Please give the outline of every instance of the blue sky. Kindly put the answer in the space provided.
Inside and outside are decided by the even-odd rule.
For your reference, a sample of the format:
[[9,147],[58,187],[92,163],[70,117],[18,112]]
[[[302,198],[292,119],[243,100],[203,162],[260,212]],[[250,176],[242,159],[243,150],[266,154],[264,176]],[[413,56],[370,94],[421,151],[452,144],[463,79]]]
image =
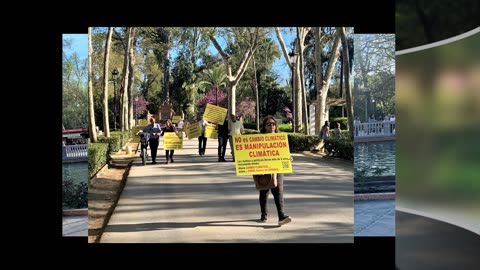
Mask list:
[[[68,39],[72,40],[71,49],[65,49],[65,55],[69,56],[76,51],[80,58],[83,59],[88,57],[88,34],[63,34],[63,40]],[[279,78],[277,81],[280,85],[284,85],[288,83],[286,81],[290,79],[291,73],[283,56],[279,58],[273,63],[273,68],[279,76]],[[284,40],[288,48],[294,37],[294,35],[292,34],[283,35]],[[273,34],[272,39],[278,44],[277,37]]]
[[88,57],[88,34],[63,34],[63,38],[62,40],[68,39],[72,40],[71,48],[69,49],[65,49],[65,53],[68,57],[69,56],[75,51],[76,51],[80,58],[83,59]]

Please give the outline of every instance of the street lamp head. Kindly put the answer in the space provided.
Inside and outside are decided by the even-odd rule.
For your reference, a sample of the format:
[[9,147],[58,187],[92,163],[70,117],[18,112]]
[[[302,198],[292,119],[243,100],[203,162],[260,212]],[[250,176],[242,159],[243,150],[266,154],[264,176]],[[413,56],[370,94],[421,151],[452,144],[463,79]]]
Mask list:
[[112,72],[112,77],[115,81],[117,79],[119,72],[117,68],[115,67],[113,71]]
[[296,63],[297,57],[298,54],[294,51],[293,50],[288,54],[289,56],[290,62],[293,66]]

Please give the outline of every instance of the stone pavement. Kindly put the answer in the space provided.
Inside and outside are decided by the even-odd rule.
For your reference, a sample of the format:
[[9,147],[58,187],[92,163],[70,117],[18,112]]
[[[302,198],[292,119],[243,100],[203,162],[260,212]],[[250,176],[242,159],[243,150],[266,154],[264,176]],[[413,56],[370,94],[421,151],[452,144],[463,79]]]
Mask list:
[[72,236],[81,236],[86,237],[88,234],[88,217],[87,215],[84,215],[80,216],[63,216],[63,236],[69,237]]
[[283,242],[308,243],[353,243],[353,163],[336,159],[311,157],[300,153],[292,153],[294,174],[284,174],[284,196],[286,213],[294,218],[292,222],[281,227],[277,226],[277,216],[272,194],[268,200],[269,218],[268,223],[256,223],[260,216],[258,195],[251,176],[236,176],[234,163],[231,158],[229,146],[227,146],[227,162],[218,162],[217,151],[217,140],[208,139],[206,156],[198,156],[198,140],[184,140],[184,149],[175,151],[174,163],[165,164],[165,151],[161,150],[163,139],[161,140],[157,160],[157,164],[142,166],[138,154],[134,161],[119,201],[100,240],[101,243],[186,243],[197,242],[210,243],[267,242],[272,243]]
[[395,200],[356,200],[354,206],[355,210],[354,233],[355,236],[395,236]]

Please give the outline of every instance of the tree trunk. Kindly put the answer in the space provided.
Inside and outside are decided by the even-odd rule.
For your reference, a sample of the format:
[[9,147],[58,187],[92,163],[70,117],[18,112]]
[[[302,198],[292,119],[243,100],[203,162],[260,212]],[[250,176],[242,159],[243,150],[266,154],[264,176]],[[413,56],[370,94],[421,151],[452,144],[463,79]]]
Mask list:
[[128,103],[129,107],[128,109],[129,113],[128,114],[129,118],[128,125],[128,130],[130,130],[135,126],[134,117],[135,111],[134,113],[133,99],[134,77],[135,56],[134,51],[135,53],[135,46],[136,42],[134,40],[134,28],[132,27],[130,28],[129,41],[130,42],[129,49],[129,65],[128,88]]
[[234,75],[232,72],[232,68],[230,60],[230,56],[225,53],[218,42],[213,34],[209,32],[209,38],[212,42],[214,46],[222,57],[226,69],[227,79],[228,106],[228,114],[236,114],[236,87],[243,76],[254,53],[257,47],[258,42],[259,30],[260,29],[256,28],[254,33],[251,33],[250,36],[249,48],[245,51],[238,67]]
[[344,27],[338,27],[336,32],[340,32],[341,36],[342,47],[343,55],[343,66],[345,78],[345,92],[346,96],[347,108],[349,136],[353,142],[354,121],[353,108],[352,96],[350,84],[350,80],[349,55],[345,29]]
[[307,96],[305,84],[304,63],[304,52],[305,48],[304,41],[310,29],[309,27],[307,28],[303,27],[301,28],[297,28],[297,39],[298,45],[297,43],[299,54],[298,58],[299,60],[299,81],[298,79],[299,85],[299,97],[301,97],[300,104],[301,111],[299,110],[302,117],[303,129],[304,127],[303,133],[309,136],[309,126],[308,111],[307,100],[306,96]]
[[255,58],[253,55],[252,62],[253,60],[254,76],[254,82],[255,92],[256,100],[255,98],[256,104],[256,112],[255,116],[256,126],[257,131],[261,130],[260,129],[259,124],[260,120],[259,109],[259,95],[258,86],[257,75],[257,71],[255,63]]
[[[341,66],[340,73],[340,98],[343,98],[343,83],[344,73],[343,66],[344,68],[343,56],[343,52],[340,56],[340,62]],[[344,106],[341,106],[341,112],[343,118],[344,116]]]
[[322,48],[320,44],[321,34],[321,27],[315,27],[314,30],[315,48],[314,52],[315,60],[315,83],[317,91],[316,105],[315,116],[315,134],[319,134],[322,124],[320,117],[321,112],[320,107],[320,94],[323,87],[323,80],[322,76],[323,72],[322,73],[321,56]]
[[106,40],[104,59],[104,66],[103,77],[104,75],[103,87],[104,91],[103,92],[103,118],[104,132],[106,137],[110,137],[108,110],[108,87],[109,65],[109,58],[111,43],[112,35],[113,31],[113,27],[109,27]]
[[91,142],[93,143],[97,142],[97,136],[95,118],[94,107],[93,90],[93,86],[92,61],[92,56],[93,52],[92,41],[92,28],[88,26],[88,101],[89,123],[89,137]]
[[120,126],[122,131],[126,130],[127,128],[128,114],[127,116],[128,108],[127,110],[128,100],[128,96],[127,92],[128,88],[129,66],[129,48],[130,44],[129,40],[130,34],[130,28],[132,27],[128,27],[126,31],[126,36],[125,41],[126,39],[126,44],[124,52],[123,75],[122,79],[121,96],[121,113]]
[[169,59],[170,51],[170,46],[169,41],[170,37],[168,35],[167,37],[167,41],[166,43],[168,47],[165,51],[164,68],[164,81],[165,99],[168,103],[169,101],[169,73],[170,63]]
[[323,126],[323,122],[328,121],[326,114],[326,108],[327,110],[326,101],[329,88],[329,82],[333,73],[334,67],[337,61],[339,56],[340,40],[340,35],[338,31],[337,31],[332,49],[325,76],[325,78],[322,82],[322,88],[317,93],[317,117],[319,117],[319,121]]

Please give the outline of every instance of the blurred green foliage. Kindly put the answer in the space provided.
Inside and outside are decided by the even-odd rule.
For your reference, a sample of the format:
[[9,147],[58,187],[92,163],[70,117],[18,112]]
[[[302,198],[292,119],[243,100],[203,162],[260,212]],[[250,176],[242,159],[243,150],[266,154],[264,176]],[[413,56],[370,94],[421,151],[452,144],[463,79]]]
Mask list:
[[397,73],[396,88],[397,110],[397,142],[398,146],[397,157],[397,184],[398,197],[420,200],[449,202],[480,203],[480,136],[480,75],[480,33],[461,40],[422,51],[397,56]]

